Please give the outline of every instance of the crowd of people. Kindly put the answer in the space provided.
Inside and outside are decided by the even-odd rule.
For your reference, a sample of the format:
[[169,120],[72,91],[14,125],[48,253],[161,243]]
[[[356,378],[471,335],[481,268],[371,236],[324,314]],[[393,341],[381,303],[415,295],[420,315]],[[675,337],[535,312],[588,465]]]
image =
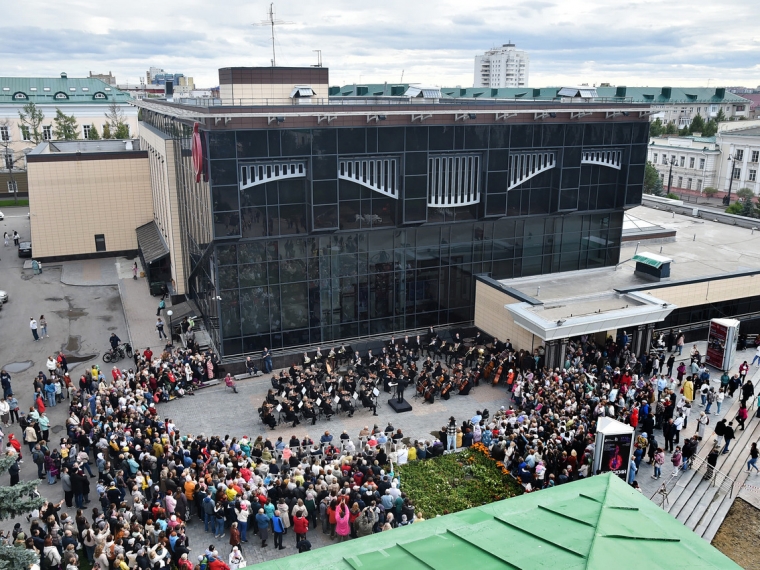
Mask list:
[[[161,402],[188,394],[221,372],[213,356],[200,354],[193,347],[135,354],[133,367],[102,372],[98,366],[90,366],[72,383],[64,354],[53,355],[34,381],[35,403],[26,415],[19,412],[8,372],[0,373],[5,399],[0,411],[4,425],[17,421],[23,426],[23,443],[9,436],[6,453],[35,462],[40,479],[63,487],[64,501],[46,504],[32,516],[28,532],[19,523],[7,539],[39,554],[41,568],[75,569],[83,555],[97,570],[156,569],[173,565],[183,570],[237,568],[244,564],[249,538],[260,548],[310,550],[309,534],[320,531],[338,542],[425,520],[393,476],[394,465],[424,460],[480,442],[529,490],[538,490],[592,475],[596,423],[602,417],[613,417],[638,429],[629,482],[635,485],[635,475],[646,454],[657,477],[667,450],[676,469],[696,451],[696,443],[681,446],[679,435],[699,394],[705,407],[694,442],[705,433],[712,401],[709,373],[697,353],[674,371],[675,357],[665,349],[635,357],[625,333],[601,344],[586,336],[569,343],[563,366],[551,370],[545,366],[543,348],[525,352],[497,339],[454,339],[455,350],[440,352],[445,343],[432,330],[426,338],[389,342],[378,355],[347,355],[343,346],[272,375],[272,387],[259,411],[262,427],[330,419],[336,413],[354,414],[358,402],[376,415],[377,395],[395,385],[424,386],[452,384],[495,391],[493,401],[505,401],[492,416],[485,408],[459,423],[453,416],[432,439],[410,439],[391,425],[366,427],[356,434],[324,432],[316,441],[307,435],[275,438],[181,433],[171,419],[158,416]],[[729,398],[739,389],[745,404],[754,392],[745,366],[735,378],[724,375],[717,393]],[[66,435],[52,442],[46,406],[67,405]],[[211,544],[190,547],[187,525],[202,524]],[[725,451],[730,446],[730,422],[721,435]],[[229,556],[218,554],[219,541],[230,542]],[[11,485],[18,481],[18,465],[11,473]],[[655,432],[663,429],[663,445]]]

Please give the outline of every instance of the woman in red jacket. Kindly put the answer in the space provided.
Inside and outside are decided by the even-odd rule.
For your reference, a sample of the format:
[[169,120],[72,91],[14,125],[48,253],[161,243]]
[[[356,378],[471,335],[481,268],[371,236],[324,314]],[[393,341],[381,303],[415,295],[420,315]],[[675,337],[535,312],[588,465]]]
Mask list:
[[296,545],[297,547],[301,540],[305,540],[309,528],[308,519],[304,516],[302,510],[297,510],[295,516],[293,520],[293,525],[296,536]]
[[336,530],[336,516],[337,500],[332,500],[327,510],[328,518],[330,526],[330,538],[334,540],[336,536],[335,532]]

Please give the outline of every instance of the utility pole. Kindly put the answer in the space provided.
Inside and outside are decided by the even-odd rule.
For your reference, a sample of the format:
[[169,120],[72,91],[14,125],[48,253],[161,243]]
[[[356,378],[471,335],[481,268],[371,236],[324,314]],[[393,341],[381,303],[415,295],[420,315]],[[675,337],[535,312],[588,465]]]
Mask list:
[[737,159],[736,153],[732,153],[734,154],[728,157],[728,161],[731,162],[731,167],[729,173],[729,184],[728,193],[726,197],[724,197],[723,202],[726,206],[730,205],[731,193],[732,189],[732,185],[734,177],[735,164]]
[[669,160],[669,171],[668,180],[667,195],[669,195],[671,191],[672,177],[672,168],[674,164],[676,164],[677,159],[675,157],[671,157]]
[[275,37],[275,25],[290,25],[295,23],[291,22],[275,19],[275,14],[273,6],[273,3],[270,3],[270,7],[267,14],[268,19],[260,21],[258,24],[253,24],[254,26],[261,27],[263,26],[270,27],[271,31],[272,53],[272,67],[276,67]]

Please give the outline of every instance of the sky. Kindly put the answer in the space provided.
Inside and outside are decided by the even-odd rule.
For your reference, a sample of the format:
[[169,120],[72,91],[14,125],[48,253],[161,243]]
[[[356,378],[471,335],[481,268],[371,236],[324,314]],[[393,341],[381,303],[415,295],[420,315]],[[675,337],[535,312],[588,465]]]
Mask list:
[[[510,40],[530,55],[529,87],[608,83],[632,86],[759,86],[760,80],[760,3],[756,0],[672,0],[665,2],[646,0],[440,0],[433,2],[426,0],[321,0],[317,2],[292,1],[275,3],[276,18],[286,23],[275,27],[277,65],[306,66],[318,63],[315,50],[321,50],[323,65],[329,68],[331,85],[407,82],[453,87],[472,87],[474,56]],[[219,67],[271,65],[272,51],[269,26],[254,26],[267,18],[269,2],[233,0],[135,0],[116,2],[29,0],[23,3],[0,0],[0,76],[57,76],[65,70],[71,78],[112,71],[119,84],[140,82],[150,65],[193,77],[197,87],[217,86]]]

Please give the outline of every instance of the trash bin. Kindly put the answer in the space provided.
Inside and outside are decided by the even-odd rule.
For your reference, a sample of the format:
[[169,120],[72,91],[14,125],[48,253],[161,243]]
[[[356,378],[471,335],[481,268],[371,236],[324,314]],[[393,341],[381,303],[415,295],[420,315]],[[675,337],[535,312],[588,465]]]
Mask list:
[[157,282],[151,282],[150,285],[150,294],[153,296],[158,296],[162,295],[163,290],[164,286],[164,283],[159,281],[155,281]]

